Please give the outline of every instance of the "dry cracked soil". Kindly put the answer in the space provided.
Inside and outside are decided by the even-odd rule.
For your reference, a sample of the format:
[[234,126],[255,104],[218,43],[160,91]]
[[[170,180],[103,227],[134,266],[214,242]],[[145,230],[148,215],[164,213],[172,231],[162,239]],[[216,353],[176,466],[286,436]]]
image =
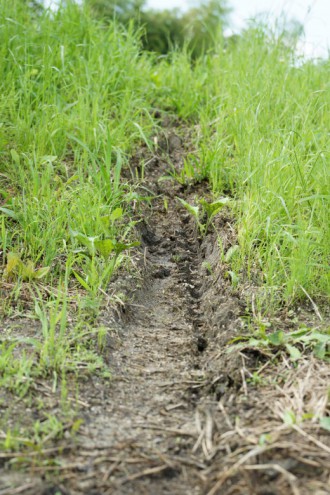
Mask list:
[[[216,220],[216,227],[201,237],[193,219],[177,198],[193,203],[198,196],[209,196],[207,183],[181,184],[168,178],[169,173],[168,156],[175,169],[180,170],[189,147],[189,132],[180,138],[176,129],[168,128],[159,142],[159,153],[146,161],[144,186],[156,196],[151,205],[144,206],[143,219],[137,225],[141,246],[138,262],[140,277],[129,280],[127,301],[117,311],[103,314],[104,323],[117,335],[115,343],[108,346],[108,362],[113,376],[108,384],[96,379],[81,385],[79,393],[83,423],[75,439],[62,443],[63,449],[58,455],[59,463],[45,468],[36,467],[23,475],[16,474],[14,485],[12,474],[5,461],[1,470],[0,494],[12,495],[20,493],[31,495],[130,495],[269,495],[328,494],[330,444],[327,432],[313,436],[313,428],[308,432],[283,425],[280,411],[291,390],[282,393],[285,384],[271,384],[273,365],[265,355],[251,350],[228,353],[225,345],[230,339],[243,333],[247,311],[244,296],[231,286],[226,274],[227,269],[220,261],[218,237],[225,252],[236,242],[235,224],[229,211],[223,211]],[[286,384],[294,383],[292,366],[284,360],[277,363],[277,373],[284,375]],[[248,380],[261,366],[265,366],[265,385],[260,387]],[[326,380],[330,374],[313,361],[307,365]],[[308,372],[303,362],[299,371],[303,383]],[[137,156],[135,167],[139,167],[140,160]],[[125,283],[120,278],[115,284]]]

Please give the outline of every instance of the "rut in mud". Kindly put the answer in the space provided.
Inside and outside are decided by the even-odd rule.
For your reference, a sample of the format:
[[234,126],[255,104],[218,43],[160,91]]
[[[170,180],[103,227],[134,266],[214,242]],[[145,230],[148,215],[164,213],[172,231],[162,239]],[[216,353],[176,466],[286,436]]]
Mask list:
[[[83,426],[75,461],[79,466],[86,466],[86,452],[98,459],[88,475],[71,475],[67,482],[69,493],[168,494],[200,494],[203,481],[201,473],[206,467],[204,454],[199,456],[206,432],[201,423],[205,419],[202,411],[198,412],[200,390],[205,384],[204,354],[207,348],[210,325],[203,312],[202,295],[204,291],[201,271],[207,272],[203,267],[202,243],[192,217],[180,204],[177,197],[193,197],[197,194],[207,194],[206,184],[200,184],[188,189],[170,180],[162,180],[168,172],[168,162],[159,158],[152,158],[146,170],[146,186],[159,198],[154,200],[150,209],[145,211],[145,218],[138,226],[142,246],[143,282],[132,301],[127,304],[119,330],[122,343],[112,354],[110,364],[113,374],[109,396],[103,398],[108,407],[95,407],[88,423]],[[180,139],[172,134],[167,145],[171,147],[171,158],[177,168],[182,165],[184,151]],[[84,451],[83,457],[79,458],[80,451]]]
[[[180,173],[185,155],[192,148],[188,138],[187,144],[172,130],[165,129],[157,155],[144,157],[148,150],[142,150],[142,157],[136,157],[136,168],[140,167],[141,161],[146,161],[144,187],[156,198],[145,205],[137,226],[137,234],[141,242],[138,264],[140,277],[121,274],[110,290],[120,291],[122,285],[128,296],[119,314],[105,310],[102,319],[110,334],[106,356],[113,378],[107,383],[96,376],[79,383],[78,417],[84,421],[74,442],[60,442],[63,447],[56,450],[57,463],[33,468],[28,478],[6,471],[2,472],[3,486],[13,486],[2,492],[50,495],[57,493],[64,495],[148,494],[199,495],[207,492],[205,473],[211,457],[213,429],[212,408],[216,407],[216,401],[234,381],[230,376],[229,368],[223,375],[211,369],[212,354],[220,349],[214,346],[216,334],[223,339],[226,331],[241,328],[238,316],[243,309],[237,298],[227,297],[220,285],[229,286],[212,267],[218,265],[219,255],[214,233],[204,239],[200,237],[195,221],[179,202],[180,197],[192,202],[198,197],[210,196],[206,182],[184,186],[169,177],[170,165]],[[229,247],[233,230],[228,219],[222,217],[223,245]],[[223,332],[213,332],[221,326]]]

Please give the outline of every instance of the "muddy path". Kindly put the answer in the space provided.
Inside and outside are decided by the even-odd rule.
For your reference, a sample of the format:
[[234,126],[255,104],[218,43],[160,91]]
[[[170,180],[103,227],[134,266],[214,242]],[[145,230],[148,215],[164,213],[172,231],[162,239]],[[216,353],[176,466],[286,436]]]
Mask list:
[[[117,325],[121,340],[119,347],[113,351],[109,363],[113,373],[111,385],[102,405],[93,407],[93,418],[89,417],[82,428],[75,461],[78,467],[86,466],[86,454],[90,461],[87,476],[70,473],[64,484],[68,493],[137,494],[200,494],[206,491],[202,473],[207,467],[205,456],[212,434],[211,414],[200,395],[208,382],[206,366],[211,325],[204,303],[206,270],[204,266],[207,242],[203,244],[193,219],[178,201],[178,197],[193,201],[196,196],[209,195],[205,183],[187,187],[165,178],[169,173],[168,160],[155,156],[147,165],[144,185],[157,196],[150,207],[145,208],[143,221],[137,224],[141,243],[142,284],[132,300],[127,303]],[[163,145],[170,153],[171,162],[178,169],[182,166],[185,150],[181,139],[171,132]],[[225,302],[233,319],[232,303]],[[219,297],[214,304],[219,304]]]
[[[111,336],[105,353],[113,377],[107,382],[96,377],[79,384],[79,416],[84,421],[77,436],[61,443],[63,447],[52,464],[38,464],[9,489],[0,489],[0,494],[13,495],[17,493],[48,495],[237,495],[324,495],[328,494],[330,448],[329,435],[315,435],[316,425],[304,430],[283,424],[283,415],[288,405],[304,413],[320,406],[330,371],[314,360],[302,361],[299,367],[293,366],[284,358],[274,363],[269,356],[251,349],[229,353],[225,343],[247,331],[245,322],[248,315],[243,292],[233,287],[227,275],[228,266],[221,262],[219,247],[226,253],[237,241],[234,222],[229,211],[224,210],[217,218],[215,226],[202,238],[193,219],[177,198],[193,203],[200,197],[211,197],[206,182],[183,184],[168,178],[170,170],[180,172],[186,154],[191,148],[188,132],[166,127],[160,137],[158,153],[150,157],[145,149],[132,165],[132,175],[141,170],[141,162],[145,162],[143,186],[156,197],[138,213],[137,234],[142,242],[137,262],[139,275],[120,274],[114,288],[124,287],[128,296],[118,312],[104,311],[102,318]],[[10,473],[2,471],[10,486]],[[263,369],[262,387],[257,374]],[[289,325],[283,317],[277,324]]]
[[[46,469],[47,488],[41,488],[43,495],[58,492],[64,494],[171,494],[176,495],[205,493],[207,483],[203,473],[208,466],[212,447],[213,423],[211,409],[216,406],[216,388],[212,385],[215,375],[209,368],[209,359],[215,351],[212,332],[214,326],[236,323],[240,328],[238,316],[243,307],[224,296],[210,271],[210,262],[217,263],[219,254],[214,247],[214,234],[204,240],[200,237],[195,221],[180,203],[178,197],[192,202],[198,197],[209,195],[207,183],[183,185],[169,178],[170,164],[179,172],[189,145],[172,130],[166,130],[161,138],[157,155],[146,160],[144,187],[156,197],[151,203],[147,203],[139,214],[137,233],[141,242],[139,261],[140,278],[134,278],[128,284],[128,298],[119,315],[103,314],[104,322],[118,335],[108,350],[108,363],[113,375],[107,386],[97,379],[80,387],[79,396],[84,407],[81,415],[84,421],[74,446],[71,446],[59,472],[53,466]],[[133,176],[142,161],[137,158],[132,170]],[[229,382],[226,375],[219,386],[225,388]],[[210,259],[206,268],[205,259]]]

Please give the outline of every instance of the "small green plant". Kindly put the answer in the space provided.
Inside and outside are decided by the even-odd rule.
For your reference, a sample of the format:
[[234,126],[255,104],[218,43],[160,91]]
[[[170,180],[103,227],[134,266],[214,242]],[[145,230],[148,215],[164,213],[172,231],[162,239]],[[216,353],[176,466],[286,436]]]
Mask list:
[[205,178],[205,174],[202,174],[200,165],[196,156],[189,154],[183,161],[183,166],[178,170],[172,163],[171,165],[170,176],[164,176],[162,180],[170,179],[172,178],[180,184],[186,186],[192,183],[197,183],[201,181]]
[[93,237],[89,237],[79,232],[71,231],[72,239],[85,248],[78,248],[75,252],[77,253],[71,262],[73,267],[76,263],[79,266],[82,273],[78,273],[76,269],[72,268],[72,273],[83,288],[96,296],[99,290],[106,286],[110,279],[112,274],[121,261],[121,253],[134,247],[138,247],[140,243],[136,241],[131,243],[119,242],[115,239],[108,238],[100,239],[100,236]]
[[253,372],[249,378],[247,380],[248,383],[250,383],[255,386],[259,386],[266,385],[267,383],[267,381],[257,372]]
[[106,327],[102,326],[96,329],[97,337],[97,344],[100,351],[103,351],[105,347],[106,343],[106,338],[109,332],[109,329]]
[[49,273],[50,267],[43,267],[36,269],[33,261],[29,260],[25,263],[23,262],[18,254],[13,252],[9,252],[7,256],[7,263],[5,267],[3,275],[5,279],[21,278],[23,280],[29,280],[27,281],[35,280],[39,280],[43,278]]
[[41,300],[35,299],[35,313],[41,324],[43,338],[40,341],[36,339],[33,341],[34,347],[38,349],[40,358],[39,364],[42,370],[46,370],[47,372],[63,370],[66,366],[68,350],[68,343],[66,337],[67,325],[68,319],[66,294],[59,289],[59,295],[49,309]]
[[181,198],[177,198],[177,199],[186,210],[193,216],[200,231],[201,232],[205,231],[204,230],[204,226],[200,221],[200,211],[199,206],[196,206],[192,205]]
[[22,339],[17,339],[13,341],[7,338],[7,342],[1,342],[0,347],[0,386],[9,389],[21,397],[25,395],[29,389],[35,375],[35,365],[33,357],[28,352],[23,350],[18,354],[19,347],[22,346]]
[[[231,202],[230,198],[223,197],[209,203],[203,198],[199,200],[199,203],[202,207],[192,205],[181,198],[177,198],[180,202],[195,219],[197,225],[200,233],[205,236],[213,219],[220,211],[224,206],[229,206]],[[202,222],[202,218],[206,215],[206,222],[204,223]]]
[[119,242],[117,240],[109,238],[104,239],[100,239],[100,236],[93,237],[89,237],[81,233],[71,230],[71,236],[88,249],[89,256],[94,256],[99,253],[103,258],[108,259],[112,253],[117,257],[124,251],[129,249],[133,247],[139,246],[140,243],[136,241],[131,243]]
[[29,452],[39,453],[42,459],[44,450],[51,441],[63,439],[64,432],[68,432],[71,436],[75,436],[84,420],[69,418],[69,421],[64,419],[64,417],[59,417],[53,414],[45,414],[44,419],[35,421],[23,434],[18,426],[12,429],[8,429],[4,432],[0,432],[0,449],[5,452],[20,452],[22,455],[22,461],[26,463],[29,458]]
[[36,298],[35,305],[35,312],[41,323],[42,327],[43,338],[39,340],[37,339],[25,339],[25,342],[29,343],[37,350],[39,359],[38,366],[38,373],[42,375],[48,374],[52,374],[54,378],[54,384],[56,389],[57,377],[58,373],[62,373],[71,372],[77,374],[79,367],[83,370],[92,373],[99,371],[106,377],[110,377],[108,369],[104,364],[103,360],[100,354],[105,344],[106,335],[110,330],[103,327],[94,328],[87,323],[79,322],[75,325],[69,325],[68,321],[67,304],[64,293],[63,296],[59,296],[48,309],[44,303],[41,303]]
[[292,332],[286,333],[281,330],[267,334],[265,326],[260,326],[259,331],[252,336],[239,336],[229,342],[228,352],[231,352],[235,349],[261,349],[271,355],[273,351],[284,350],[288,355],[292,361],[296,361],[300,359],[305,351],[311,350],[317,358],[330,362],[330,331],[321,332],[313,329],[303,328]]

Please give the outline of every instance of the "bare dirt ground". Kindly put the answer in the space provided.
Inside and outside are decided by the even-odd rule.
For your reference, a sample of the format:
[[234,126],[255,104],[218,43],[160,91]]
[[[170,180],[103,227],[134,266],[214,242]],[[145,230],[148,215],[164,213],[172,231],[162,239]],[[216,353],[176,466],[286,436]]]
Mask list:
[[[226,275],[227,267],[221,264],[217,237],[221,236],[222,245],[226,251],[236,242],[235,225],[228,210],[221,213],[216,221],[216,232],[213,228],[204,238],[200,237],[193,219],[178,201],[177,196],[193,203],[195,196],[208,195],[206,183],[183,185],[163,178],[168,174],[168,154],[176,169],[180,169],[189,145],[189,137],[180,138],[174,128],[165,129],[160,145],[159,156],[149,159],[145,171],[145,186],[159,197],[143,210],[144,219],[137,226],[141,238],[140,269],[141,279],[130,282],[131,297],[121,310],[119,318],[105,312],[102,319],[117,336],[109,345],[107,352],[112,378],[108,383],[98,379],[79,385],[80,415],[84,422],[76,438],[62,442],[57,464],[41,467],[37,465],[22,476],[16,474],[15,482],[5,456],[0,474],[0,494],[69,495],[129,495],[239,495],[325,495],[330,493],[330,437],[312,418],[288,424],[285,411],[292,411],[301,419],[305,414],[318,411],[325,416],[327,405],[326,389],[330,374],[328,367],[313,359],[305,360],[294,366],[282,355],[272,360],[263,353],[249,350],[229,353],[225,344],[231,339],[245,332],[246,304],[241,292],[233,289]],[[292,325],[282,317],[281,326]]]

